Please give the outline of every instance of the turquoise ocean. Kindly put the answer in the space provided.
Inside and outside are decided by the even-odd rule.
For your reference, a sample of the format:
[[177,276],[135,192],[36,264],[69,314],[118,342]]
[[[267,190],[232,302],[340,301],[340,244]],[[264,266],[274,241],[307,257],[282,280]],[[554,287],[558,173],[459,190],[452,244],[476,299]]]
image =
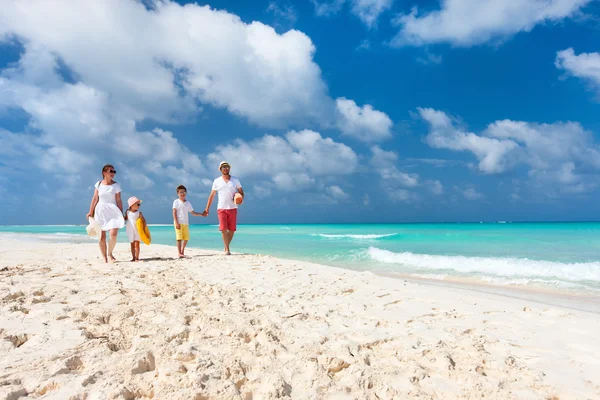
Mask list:
[[[239,225],[232,247],[233,252],[263,254],[400,277],[408,276],[438,280],[455,280],[493,285],[554,289],[600,295],[600,223],[461,223],[427,224],[331,224]],[[17,236],[23,239],[73,243],[95,242],[86,236],[85,226],[0,226],[0,236]],[[220,250],[222,246],[220,233],[215,225],[191,225],[190,247]],[[174,245],[174,230],[172,225],[150,225],[153,243]],[[119,242],[125,243],[127,239],[124,230],[119,234]]]

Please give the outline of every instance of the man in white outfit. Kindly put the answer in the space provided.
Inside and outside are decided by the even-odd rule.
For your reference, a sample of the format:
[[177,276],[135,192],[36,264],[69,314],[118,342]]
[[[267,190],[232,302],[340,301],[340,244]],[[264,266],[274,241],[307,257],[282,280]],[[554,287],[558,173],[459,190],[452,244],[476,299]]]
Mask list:
[[239,179],[230,175],[230,165],[226,161],[222,161],[219,166],[222,175],[214,180],[211,192],[208,199],[206,208],[202,214],[207,217],[215,194],[218,193],[218,203],[217,208],[219,223],[219,228],[222,233],[225,254],[230,255],[230,244],[236,230],[238,204],[234,201],[234,197],[239,193],[241,197],[238,201],[241,203],[244,193]]

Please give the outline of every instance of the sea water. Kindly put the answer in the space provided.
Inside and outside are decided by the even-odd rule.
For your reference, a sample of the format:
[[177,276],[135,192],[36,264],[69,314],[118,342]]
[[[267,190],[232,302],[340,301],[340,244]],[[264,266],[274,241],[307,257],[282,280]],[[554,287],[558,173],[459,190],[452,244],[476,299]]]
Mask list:
[[[239,225],[232,246],[234,252],[266,254],[345,268],[382,274],[442,280],[458,280],[504,286],[538,287],[594,294],[600,294],[600,223],[458,223],[436,224],[330,224]],[[1,236],[17,236],[25,240],[30,239],[76,243],[94,241],[86,236],[85,226],[0,226]],[[215,225],[191,225],[189,247],[194,247],[218,250],[222,248],[221,234]],[[150,225],[153,243],[175,245],[173,225]],[[119,242],[127,242],[124,230],[119,237]]]

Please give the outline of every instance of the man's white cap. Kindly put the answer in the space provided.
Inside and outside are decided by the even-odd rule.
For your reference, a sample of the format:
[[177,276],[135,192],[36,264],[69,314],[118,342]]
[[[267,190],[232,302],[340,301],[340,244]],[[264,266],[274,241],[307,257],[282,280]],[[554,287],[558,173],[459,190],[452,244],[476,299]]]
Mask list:
[[229,163],[225,161],[221,161],[221,163],[219,165],[219,172],[224,164],[225,165],[226,165],[230,167],[230,164]]

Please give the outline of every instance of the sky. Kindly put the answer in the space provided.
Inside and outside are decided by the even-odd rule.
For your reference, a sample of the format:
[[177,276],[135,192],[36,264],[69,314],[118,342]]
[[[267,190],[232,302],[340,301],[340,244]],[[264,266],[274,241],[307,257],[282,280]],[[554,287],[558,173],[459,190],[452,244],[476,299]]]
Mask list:
[[[248,1],[94,0],[6,0],[0,10],[0,224],[83,224],[103,164],[114,164],[124,200],[133,195],[143,200],[142,209],[149,223],[171,223],[171,208],[179,183],[188,186],[188,198],[197,211],[203,211],[221,160],[229,161],[247,196],[239,214],[239,223],[337,223],[600,220],[600,2],[596,0],[259,0]],[[216,223],[215,204],[209,218],[192,217],[191,223]]]

